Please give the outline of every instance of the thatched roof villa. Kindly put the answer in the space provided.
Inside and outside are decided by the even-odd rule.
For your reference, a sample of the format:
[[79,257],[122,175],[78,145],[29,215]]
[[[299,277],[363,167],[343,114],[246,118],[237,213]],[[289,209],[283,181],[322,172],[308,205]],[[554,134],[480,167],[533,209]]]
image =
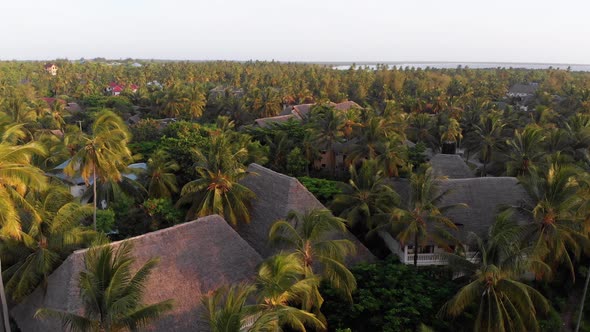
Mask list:
[[[531,200],[525,189],[519,184],[517,179],[513,177],[479,177],[475,178],[438,180],[440,192],[447,192],[439,206],[444,206],[463,203],[468,205],[464,208],[459,207],[446,212],[446,216],[450,218],[458,227],[455,236],[464,243],[468,242],[468,234],[472,232],[483,236],[494,222],[497,214],[505,207],[512,206],[522,206]],[[418,265],[446,264],[446,259],[437,253],[443,250],[434,246],[430,246],[420,254]],[[394,188],[400,194],[402,201],[407,201],[409,194],[409,181],[404,179],[393,181]],[[395,252],[405,264],[413,264],[412,247],[398,245],[400,249]],[[528,221],[526,216],[519,214],[514,214],[517,221],[523,223]]]
[[[237,283],[254,278],[258,263],[277,252],[268,245],[268,231],[273,222],[286,217],[287,213],[292,210],[303,212],[313,208],[323,208],[323,206],[297,179],[272,171],[257,164],[251,164],[248,171],[256,173],[244,178],[243,183],[257,194],[257,198],[253,203],[252,220],[249,225],[239,225],[237,232],[221,217],[216,215],[200,218],[194,221],[129,239],[134,244],[134,255],[137,262],[135,269],[152,257],[160,257],[160,262],[148,280],[145,303],[153,303],[172,298],[175,302],[173,311],[153,324],[148,330],[153,331],[208,331],[208,326],[202,315],[204,309],[201,304],[202,297],[223,285]],[[62,330],[60,322],[56,320],[41,321],[33,318],[35,311],[43,307],[82,313],[78,284],[78,277],[83,268],[85,250],[78,250],[71,255],[48,277],[47,292],[40,286],[21,303],[11,309],[11,313],[21,330],[34,332]],[[352,264],[362,261],[371,261],[376,258],[348,231],[345,236],[357,244],[359,253],[348,262]],[[108,245],[117,246],[120,241]]]
[[[152,257],[160,257],[160,262],[154,270],[148,281],[144,302],[149,304],[172,298],[175,302],[171,313],[156,321],[148,330],[153,331],[208,331],[208,323],[201,317],[204,309],[201,303],[202,297],[225,284],[236,283],[250,279],[255,275],[256,267],[262,260],[259,254],[242,239],[222,217],[214,215],[129,239],[133,243],[136,268]],[[46,307],[80,313],[82,310],[78,287],[78,276],[83,267],[83,256],[87,250],[79,250],[69,256],[66,260],[48,279],[47,292],[41,287],[36,290],[21,303],[12,309],[11,313],[22,331],[32,332],[63,331],[60,322],[56,320],[36,320],[33,316],[37,308]],[[110,246],[117,246],[119,242],[114,242]]]
[[[251,218],[251,223],[247,225],[243,224],[238,225],[237,231],[243,239],[247,241],[263,258],[269,257],[278,252],[268,244],[268,233],[271,226],[276,220],[285,218],[291,209],[300,213],[316,208],[325,208],[322,204],[295,178],[276,172],[257,164],[251,164],[247,171],[255,173],[243,179],[241,183],[255,193],[257,197],[253,203]],[[351,258],[349,263],[354,264],[360,262],[373,261],[375,258],[363,244],[351,233],[347,232],[345,237],[355,242],[357,249],[357,255]]]

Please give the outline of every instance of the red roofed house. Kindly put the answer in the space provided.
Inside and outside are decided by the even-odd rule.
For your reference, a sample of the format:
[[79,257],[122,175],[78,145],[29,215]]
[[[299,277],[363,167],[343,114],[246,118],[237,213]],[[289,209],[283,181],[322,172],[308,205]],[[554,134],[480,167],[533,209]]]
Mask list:
[[47,63],[46,65],[45,63],[44,69],[49,73],[54,76],[57,74],[58,68],[56,64],[52,63]]
[[[111,82],[107,88],[104,90],[109,93],[113,96],[118,96],[125,89],[125,85],[119,84],[115,82]],[[134,84],[130,84],[129,88],[133,93],[137,92],[138,86]]]

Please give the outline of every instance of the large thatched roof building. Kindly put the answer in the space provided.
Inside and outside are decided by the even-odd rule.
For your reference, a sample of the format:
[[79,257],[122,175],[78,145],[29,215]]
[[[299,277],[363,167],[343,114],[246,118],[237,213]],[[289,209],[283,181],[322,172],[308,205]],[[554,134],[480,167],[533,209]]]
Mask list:
[[473,178],[474,174],[463,160],[461,156],[457,155],[443,154],[435,154],[430,160],[431,165],[433,173],[437,177],[441,176],[445,176],[451,179]]
[[[441,206],[453,204],[463,203],[467,204],[467,208],[459,208],[451,209],[447,214],[459,228],[459,238],[466,240],[467,232],[473,232],[483,236],[493,223],[497,214],[503,208],[511,206],[521,206],[525,203],[530,201],[530,197],[524,188],[519,184],[517,179],[513,177],[479,177],[481,178],[461,179],[452,179],[440,181],[440,190],[448,192],[441,202]],[[526,222],[526,217],[521,215],[514,215],[521,222]]]
[[[144,303],[153,303],[172,298],[174,302],[174,308],[172,312],[154,323],[148,330],[155,331],[208,331],[208,324],[202,319],[203,307],[200,302],[203,296],[225,284],[241,282],[254,276],[257,266],[262,260],[259,254],[234,231],[222,217],[216,215],[206,217],[170,228],[129,239],[133,244],[137,268],[152,257],[160,257],[160,261],[148,280]],[[78,287],[78,276],[83,267],[83,256],[87,250],[80,250],[69,256],[66,260],[48,279],[47,293],[40,287],[23,302],[11,310],[11,314],[16,320],[21,330],[29,332],[62,331],[60,323],[54,320],[43,321],[32,318],[38,308],[45,307],[81,313],[81,305]]]
[[[325,208],[297,179],[271,170],[257,164],[251,164],[247,170],[256,174],[251,175],[242,180],[242,184],[254,192],[257,197],[253,203],[251,223],[247,225],[243,224],[239,225],[237,231],[263,258],[271,256],[277,252],[268,244],[268,237],[269,229],[276,220],[284,219],[291,210],[301,213],[316,208]],[[374,257],[355,236],[347,232],[346,237],[357,244],[357,256],[351,259],[350,263],[354,263],[374,260]]]
[[[519,184],[517,179],[512,177],[481,177],[477,178],[438,180],[439,190],[446,193],[439,206],[446,206],[464,203],[468,207],[457,207],[446,212],[445,215],[451,219],[459,230],[451,232],[463,243],[468,245],[470,241],[468,234],[472,232],[484,237],[489,228],[493,224],[498,213],[504,208],[512,206],[521,206],[528,203],[531,199],[525,189]],[[430,245],[422,249],[418,257],[418,265],[438,265],[447,263],[445,256],[438,254],[443,250],[434,245]],[[392,242],[389,246],[392,251],[398,255],[403,263],[413,264],[413,248],[407,243],[403,246],[390,237],[387,241]],[[396,180],[393,184],[395,189],[400,195],[403,202],[407,202],[410,194],[409,184],[408,180]],[[528,217],[515,212],[514,216],[519,223],[524,223],[529,221]]]
[[[524,188],[519,184],[517,179],[513,177],[479,177],[475,178],[439,180],[438,185],[439,191],[446,193],[439,206],[444,206],[464,203],[468,207],[460,207],[452,209],[445,213],[458,227],[460,231],[458,235],[462,240],[466,240],[467,233],[472,232],[483,235],[494,222],[496,216],[503,208],[511,206],[521,206],[526,203],[530,202],[530,197]],[[403,201],[407,201],[409,194],[409,183],[406,179],[395,180],[393,185]],[[515,215],[522,223],[527,217],[520,215]]]

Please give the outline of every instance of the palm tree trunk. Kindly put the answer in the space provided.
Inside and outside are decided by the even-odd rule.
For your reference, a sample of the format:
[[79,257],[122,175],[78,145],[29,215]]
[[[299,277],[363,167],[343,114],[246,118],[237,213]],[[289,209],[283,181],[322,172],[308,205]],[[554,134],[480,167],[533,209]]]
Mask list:
[[94,207],[93,218],[93,225],[95,232],[97,229],[97,198],[96,179],[96,172],[95,165],[93,165],[93,203]]
[[2,274],[1,261],[0,262],[0,300],[2,303],[2,309],[3,331],[6,332],[10,332],[10,326],[8,310],[7,302],[3,282]]
[[414,266],[417,267],[418,253],[418,234],[416,234],[414,238]]
[[575,332],[578,332],[580,328],[582,316],[583,316],[583,311],[586,297],[589,283],[590,281],[590,266],[589,266],[587,271],[587,275],[585,284],[583,294],[581,301],[579,314],[576,326]]

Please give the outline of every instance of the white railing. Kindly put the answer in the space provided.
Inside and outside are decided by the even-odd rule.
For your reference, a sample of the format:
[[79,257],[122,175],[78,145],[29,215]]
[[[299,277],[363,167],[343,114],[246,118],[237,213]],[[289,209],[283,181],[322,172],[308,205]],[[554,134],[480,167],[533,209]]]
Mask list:
[[[419,253],[417,256],[417,266],[434,265],[444,265],[448,264],[447,256],[443,253]],[[410,265],[414,263],[414,253],[409,253],[406,249],[403,257],[399,257],[403,259],[403,263]],[[469,261],[473,263],[479,262],[479,257],[473,252],[467,252],[466,256]]]

